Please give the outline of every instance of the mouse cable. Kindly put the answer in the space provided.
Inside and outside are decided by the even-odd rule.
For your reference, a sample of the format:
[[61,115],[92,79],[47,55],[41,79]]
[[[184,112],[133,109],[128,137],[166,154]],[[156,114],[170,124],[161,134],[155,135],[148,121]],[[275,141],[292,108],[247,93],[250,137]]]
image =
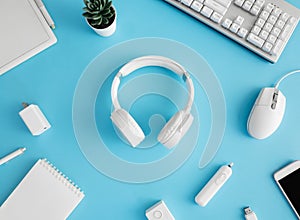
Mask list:
[[300,69],[298,70],[292,71],[284,75],[284,76],[280,78],[280,81],[279,79],[275,85],[275,88],[278,89],[280,83],[286,78],[291,75],[298,73],[300,73]]
[[251,209],[250,207],[246,207],[245,209],[244,207],[245,219],[248,220],[258,220],[257,216],[256,215]]

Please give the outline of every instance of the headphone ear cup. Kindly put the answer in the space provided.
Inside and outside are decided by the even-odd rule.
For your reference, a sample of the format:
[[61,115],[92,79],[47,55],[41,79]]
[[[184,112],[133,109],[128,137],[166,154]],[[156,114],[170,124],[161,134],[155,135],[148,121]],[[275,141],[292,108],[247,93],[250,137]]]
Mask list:
[[118,109],[113,112],[112,111],[111,117],[110,117],[112,121],[122,134],[125,137],[132,147],[136,147],[138,144],[144,140],[145,136],[142,130],[135,120],[134,119],[126,110],[122,109]]
[[189,129],[192,124],[193,120],[193,116],[189,113],[187,113],[183,111],[179,111],[169,120],[163,128],[158,136],[158,141],[168,148],[170,149],[179,143],[179,142]]

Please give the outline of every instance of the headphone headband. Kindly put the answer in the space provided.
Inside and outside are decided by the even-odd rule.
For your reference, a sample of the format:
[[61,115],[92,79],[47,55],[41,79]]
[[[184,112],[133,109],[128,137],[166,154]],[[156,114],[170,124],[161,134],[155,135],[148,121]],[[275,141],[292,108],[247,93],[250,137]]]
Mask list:
[[157,66],[165,68],[170,70],[183,78],[187,85],[187,87],[189,91],[189,99],[185,108],[183,109],[188,113],[189,113],[191,109],[193,103],[194,97],[194,88],[193,83],[187,71],[179,64],[173,60],[166,57],[160,56],[143,56],[132,60],[123,66],[116,75],[113,81],[111,89],[111,96],[113,105],[115,109],[120,109],[121,107],[118,100],[117,94],[120,83],[120,78],[128,75],[138,69],[149,66]]

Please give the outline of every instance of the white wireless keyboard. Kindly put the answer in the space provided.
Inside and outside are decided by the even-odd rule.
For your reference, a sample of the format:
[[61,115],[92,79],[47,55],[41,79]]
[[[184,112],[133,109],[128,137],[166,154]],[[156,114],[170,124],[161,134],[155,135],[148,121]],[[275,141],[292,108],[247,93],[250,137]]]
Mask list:
[[268,60],[274,63],[278,60],[299,21],[300,13],[299,9],[282,0],[164,0],[206,24],[230,38],[256,53]]

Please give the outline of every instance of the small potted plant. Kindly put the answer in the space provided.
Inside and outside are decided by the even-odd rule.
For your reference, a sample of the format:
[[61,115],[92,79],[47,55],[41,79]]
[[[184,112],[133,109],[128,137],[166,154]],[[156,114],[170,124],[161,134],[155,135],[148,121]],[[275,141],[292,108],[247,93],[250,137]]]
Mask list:
[[106,37],[111,35],[115,32],[116,28],[116,11],[115,9],[112,5],[112,1],[110,0],[84,0],[85,7],[83,9],[84,13],[82,14],[85,18],[89,26],[97,33],[102,36]]

